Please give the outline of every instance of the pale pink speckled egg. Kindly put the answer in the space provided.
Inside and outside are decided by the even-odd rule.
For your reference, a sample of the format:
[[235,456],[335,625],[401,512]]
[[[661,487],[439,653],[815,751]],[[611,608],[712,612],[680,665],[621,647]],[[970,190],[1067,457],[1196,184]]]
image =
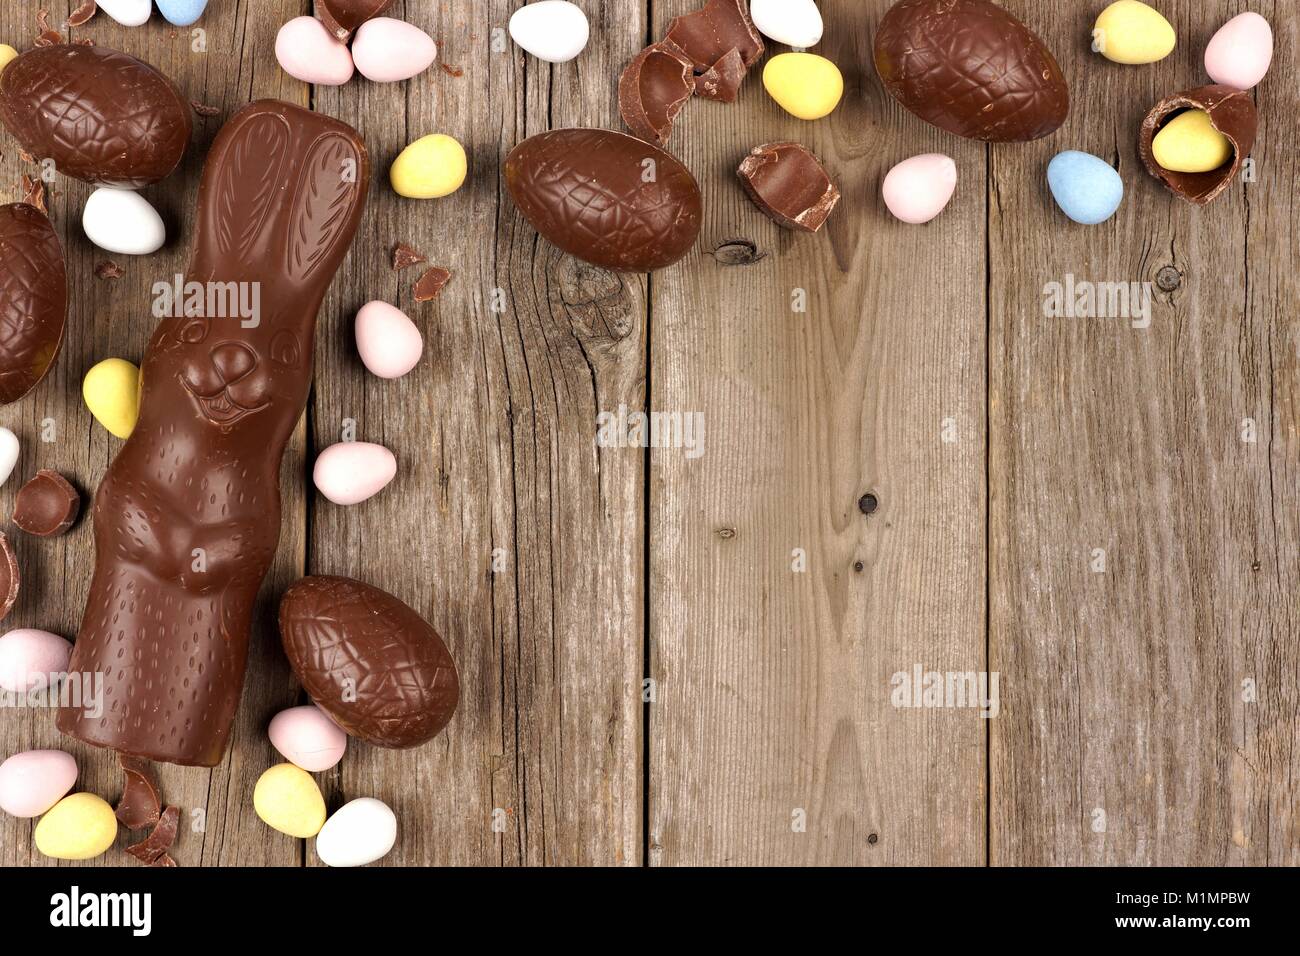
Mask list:
[[416,26],[394,18],[378,17],[368,21],[359,28],[352,43],[352,56],[358,71],[370,80],[378,82],[395,82],[409,79],[423,73],[436,60],[437,48],[434,40]]
[[0,637],[0,688],[11,693],[25,693],[50,686],[50,674],[61,674],[67,671],[72,647],[69,641],[58,635],[38,629],[16,629]]
[[322,772],[335,766],[343,757],[347,744],[347,735],[333,720],[314,704],[289,708],[278,713],[271,721],[267,731],[270,741],[277,751],[289,761],[308,772]]
[[423,339],[416,325],[404,312],[385,302],[375,301],[367,304],[357,314],[355,325],[356,344],[362,361],[368,370],[381,378],[394,379],[405,375],[417,365],[423,353]]
[[1254,12],[1245,12],[1230,19],[1214,34],[1207,47],[1204,60],[1207,74],[1217,83],[1244,90],[1250,90],[1262,80],[1271,65],[1274,43],[1271,27],[1266,19]]
[[331,502],[341,505],[357,504],[377,494],[396,476],[396,458],[391,451],[380,445],[362,442],[340,442],[325,449],[318,457],[314,467],[313,478],[317,488]]
[[308,83],[337,86],[347,83],[352,77],[354,70],[353,58],[347,47],[330,34],[321,22],[313,17],[303,16],[287,21],[278,33],[275,46],[275,55],[282,69],[295,78]]
[[893,167],[885,177],[882,188],[884,201],[892,214],[904,223],[917,224],[928,222],[940,214],[953,196],[957,180],[957,170],[953,160],[944,154],[922,154],[906,160]]
[[0,764],[0,810],[17,817],[28,818],[40,816],[50,809],[71,790],[78,776],[78,768],[70,754],[55,750],[34,750],[15,754]]

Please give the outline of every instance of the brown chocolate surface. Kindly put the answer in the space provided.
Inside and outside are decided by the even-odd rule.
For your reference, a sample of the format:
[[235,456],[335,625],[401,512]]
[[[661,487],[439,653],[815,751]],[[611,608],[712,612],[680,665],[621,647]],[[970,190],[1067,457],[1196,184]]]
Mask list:
[[619,106],[621,117],[635,136],[657,145],[663,145],[671,133],[674,119],[695,92],[694,68],[691,59],[671,41],[661,41],[642,50],[631,62],[621,75],[619,83]]
[[119,753],[119,762],[125,778],[123,793],[115,809],[115,814],[120,823],[130,830],[136,830],[156,824],[160,820],[161,802],[159,786],[153,769],[147,760]]
[[452,278],[452,273],[447,269],[435,266],[425,271],[417,280],[413,288],[413,294],[416,302],[428,302],[438,297]]
[[[156,823],[145,840],[126,846],[126,852],[147,864],[154,865],[174,844],[179,828],[179,808],[169,805],[160,816],[155,816]],[[176,865],[174,860],[169,864],[160,865]]]
[[386,12],[393,4],[395,0],[322,0],[317,5],[317,17],[335,37],[341,41],[345,41],[365,22]]
[[[1252,94],[1222,85],[1208,85],[1165,97],[1148,112],[1140,128],[1139,153],[1148,172],[1163,183],[1180,198],[1197,205],[1206,205],[1226,190],[1235,179],[1253,147],[1258,127],[1258,115]],[[1154,137],[1173,117],[1189,109],[1201,109],[1209,115],[1211,123],[1232,145],[1233,155],[1230,161],[1218,169],[1202,173],[1184,173],[1165,169],[1156,161],[1153,150]]]
[[781,142],[755,147],[741,164],[738,173],[747,194],[759,209],[785,228],[814,232],[820,229],[840,199],[840,193],[819,161],[806,147],[794,142]]
[[887,91],[909,110],[930,124],[964,137],[993,142],[1034,140],[1053,132],[1064,122],[1069,110],[1069,89],[1056,59],[1039,38],[1009,12],[988,0],[900,0],[882,18],[874,39],[874,66]]
[[649,143],[627,134],[597,129],[565,129],[538,134],[517,145],[505,161],[505,180],[512,198],[537,231],[562,250],[592,264],[616,271],[644,272],[669,266],[685,256],[697,239],[702,224],[702,205],[699,187],[690,171],[676,158]]
[[100,485],[94,508],[96,564],[83,621],[72,655],[73,670],[105,674],[103,714],[92,717],[71,708],[59,711],[59,729],[92,744],[171,763],[212,766],[223,757],[243,682],[253,603],[277,547],[280,525],[279,473],[282,453],[304,407],[310,386],[316,313],[357,229],[369,180],[368,154],[358,134],[343,123],[283,102],[264,100],[243,108],[222,128],[209,153],[200,187],[189,280],[215,284],[238,283],[259,290],[260,310],[254,322],[214,315],[163,318],[152,335],[142,365],[142,397],[139,421]]
[[391,263],[393,271],[399,271],[414,265],[427,262],[427,258],[421,253],[404,243],[400,242],[394,245],[391,254]]
[[163,179],[178,166],[190,139],[192,120],[189,103],[165,76],[141,60],[103,47],[60,45],[26,52],[12,61],[0,75],[0,120],[26,149],[40,158],[53,158],[58,172],[96,185],[139,188]]
[[63,251],[56,233],[48,218],[35,207],[24,204],[0,205],[0,404],[9,404],[22,398],[42,380],[54,363],[63,343],[66,319],[67,287]]
[[674,18],[671,22],[666,38],[682,49],[693,60],[695,72],[704,73],[733,49],[738,50],[747,68],[753,65],[763,54],[765,47],[761,35],[749,17],[748,0],[709,0],[704,7],[692,13]]
[[452,656],[435,630],[413,609],[381,589],[344,577],[314,576],[301,579],[284,592],[279,611],[282,644],[296,676],[314,702],[350,734],[382,747],[399,748],[414,747],[435,737],[451,719],[458,701],[459,682]]
[[10,613],[19,593],[21,577],[16,558],[7,535],[0,530],[0,622]]
[[703,98],[725,103],[733,103],[737,98],[739,89],[749,71],[738,49],[732,49],[704,73],[697,77],[695,83],[695,93]]
[[12,519],[15,525],[25,532],[42,537],[56,536],[65,532],[73,525],[80,511],[81,500],[80,493],[57,471],[42,469],[19,490],[16,497]]

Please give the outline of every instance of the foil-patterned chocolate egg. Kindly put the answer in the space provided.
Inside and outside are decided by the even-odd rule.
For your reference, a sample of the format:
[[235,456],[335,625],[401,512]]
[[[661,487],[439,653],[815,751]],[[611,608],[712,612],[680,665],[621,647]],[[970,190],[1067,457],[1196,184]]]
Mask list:
[[45,376],[60,351],[64,336],[66,319],[67,285],[63,252],[57,236],[48,218],[34,206],[19,203],[0,206],[0,404],[9,404],[17,401],[33,389]]
[[504,179],[515,203],[540,234],[562,250],[596,266],[624,272],[646,272],[671,265],[686,255],[697,239],[703,221],[700,188],[690,171],[677,158],[634,136],[607,130],[574,128],[538,134],[517,145],[506,159]]

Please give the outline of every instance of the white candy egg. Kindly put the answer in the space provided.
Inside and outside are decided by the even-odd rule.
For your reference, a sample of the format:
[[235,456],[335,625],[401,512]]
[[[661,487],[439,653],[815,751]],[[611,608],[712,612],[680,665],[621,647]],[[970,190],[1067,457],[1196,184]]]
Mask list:
[[146,200],[136,192],[124,189],[102,187],[95,190],[86,202],[82,222],[85,234],[96,246],[110,252],[126,255],[148,255],[161,248],[166,238],[166,229],[160,216]]
[[397,822],[393,811],[380,800],[366,797],[353,800],[344,805],[327,820],[316,838],[316,851],[322,862],[331,867],[356,867],[377,861],[389,853],[395,843],[397,835]]
[[7,428],[0,427],[0,487],[4,484],[11,475],[16,465],[20,450],[19,440],[13,432]]
[[120,24],[131,27],[142,25],[148,21],[152,12],[152,0],[98,0],[98,8]]
[[555,63],[567,62],[575,58],[586,47],[589,37],[589,24],[584,11],[567,0],[541,0],[522,7],[513,14],[509,22],[509,31],[513,40],[527,52],[544,61]]
[[814,0],[751,0],[750,14],[755,25],[760,32],[774,41],[796,48],[809,48],[820,42],[823,34],[823,19]]

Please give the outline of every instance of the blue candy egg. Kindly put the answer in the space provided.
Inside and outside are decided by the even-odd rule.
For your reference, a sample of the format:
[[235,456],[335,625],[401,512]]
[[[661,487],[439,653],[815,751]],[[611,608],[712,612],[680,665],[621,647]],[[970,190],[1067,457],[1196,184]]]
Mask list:
[[1119,174],[1110,164],[1093,155],[1078,151],[1064,151],[1052,159],[1048,167],[1047,174],[1050,191],[1063,212],[1073,221],[1087,225],[1097,224],[1106,221],[1115,213],[1121,203],[1124,192],[1123,182]]
[[203,13],[209,0],[154,0],[162,16],[170,23],[177,26],[188,26],[196,22]]

